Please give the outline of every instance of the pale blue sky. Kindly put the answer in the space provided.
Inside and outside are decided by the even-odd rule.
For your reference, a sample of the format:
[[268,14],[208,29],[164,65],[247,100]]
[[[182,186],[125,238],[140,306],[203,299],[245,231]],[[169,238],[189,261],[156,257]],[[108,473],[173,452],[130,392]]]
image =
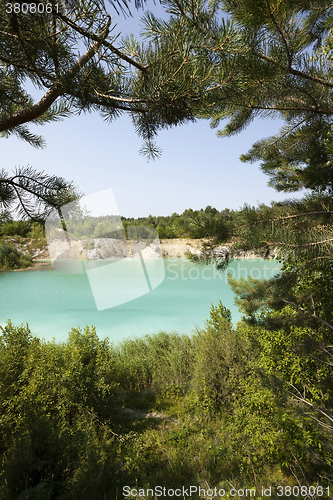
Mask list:
[[[225,208],[238,209],[245,203],[255,205],[259,202],[268,204],[273,200],[284,200],[287,196],[267,186],[268,178],[259,169],[258,164],[242,164],[239,159],[240,154],[246,152],[256,140],[274,134],[282,124],[277,120],[258,120],[240,134],[231,138],[216,138],[216,131],[211,129],[208,121],[201,121],[170,130],[161,131],[156,141],[163,151],[162,157],[154,162],[149,162],[139,154],[141,139],[137,137],[129,117],[125,116],[107,125],[98,113],[69,118],[64,121],[30,129],[43,135],[48,145],[44,150],[38,150],[14,137],[1,140],[2,150],[2,166],[9,170],[17,166],[30,165],[39,170],[62,176],[68,180],[73,180],[82,192],[89,194],[109,188],[113,189],[121,215],[136,217],[151,215],[169,215],[174,212],[182,213],[186,208],[199,209],[211,205],[220,210]],[[133,12],[134,18],[125,20],[121,17],[117,18],[119,29],[138,33],[140,13]],[[152,12],[158,8],[151,6]]]

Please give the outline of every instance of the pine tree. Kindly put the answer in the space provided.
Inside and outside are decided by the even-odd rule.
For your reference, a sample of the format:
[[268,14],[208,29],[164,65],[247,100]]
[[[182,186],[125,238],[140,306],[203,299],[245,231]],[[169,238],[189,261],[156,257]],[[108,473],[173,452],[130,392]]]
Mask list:
[[14,172],[10,173],[4,170],[0,170],[0,222],[11,218],[14,214],[22,219],[44,221],[53,208],[59,210],[62,205],[72,202],[81,196],[74,184],[58,176],[49,175],[44,172],[35,171],[31,166],[16,168]]
[[[230,120],[220,135],[230,135],[241,131],[256,117],[281,117],[287,123],[278,135],[255,144],[244,160],[262,160],[262,168],[270,177],[272,185],[281,190],[294,191],[303,187],[329,192],[332,185],[331,158],[332,76],[329,69],[331,34],[332,4],[327,0],[314,0],[305,3],[298,0],[230,0],[207,2],[196,0],[167,0],[163,4],[169,17],[165,22],[148,12],[143,17],[145,31],[142,40],[126,37],[120,42],[103,2],[82,0],[65,9],[53,0],[54,7],[51,13],[17,13],[3,2],[0,6],[0,131],[5,136],[15,134],[39,148],[44,145],[42,138],[29,132],[29,122],[42,124],[78,113],[96,110],[108,121],[114,120],[122,113],[130,113],[136,130],[145,141],[141,152],[155,158],[160,153],[153,140],[159,130],[199,119],[211,119],[212,126],[218,126],[222,120]],[[45,93],[37,103],[28,92],[25,83],[29,81]]]
[[[119,42],[119,37],[103,2],[84,0],[74,3],[72,10],[63,8],[62,3],[52,0],[53,12],[23,12],[21,4],[10,1],[0,5],[0,131],[3,136],[15,134],[37,147],[44,147],[43,139],[29,131],[28,123],[42,124],[67,117],[74,113],[99,111],[105,120],[111,121],[123,113],[128,113],[132,116],[136,129],[144,141],[143,152],[153,157],[158,153],[152,139],[159,129],[183,123],[194,118],[194,109],[198,108],[198,92],[193,93],[190,76],[194,71],[194,59],[188,64],[188,51],[179,36],[174,40],[179,46],[179,50],[170,49],[171,41],[149,41],[143,45],[130,36]],[[36,103],[26,88],[28,80],[45,94]],[[202,91],[205,85],[202,81]]]
[[[218,135],[227,136],[240,132],[256,117],[281,117],[286,124],[276,136],[257,142],[249,152],[241,157],[245,161],[261,161],[261,168],[270,178],[270,184],[278,190],[290,193],[305,188],[311,189],[311,194],[301,201],[290,200],[273,206],[246,207],[235,217],[210,229],[211,242],[204,244],[202,261],[217,260],[220,268],[226,268],[233,254],[217,256],[213,248],[222,243],[233,242],[233,250],[257,248],[265,257],[278,250],[280,258],[299,266],[297,272],[299,279],[302,273],[315,266],[321,273],[330,263],[332,250],[331,195],[333,185],[332,152],[332,72],[330,68],[332,39],[331,26],[333,11],[331,2],[325,1],[304,2],[292,0],[277,1],[241,0],[228,0],[206,4],[188,0],[169,0],[166,5],[171,17],[168,22],[162,22],[150,15],[146,15],[146,23],[151,32],[150,38],[165,56],[160,66],[161,75],[165,75],[171,66],[167,56],[173,46],[175,55],[179,58],[179,71],[184,71],[184,66],[196,68],[181,88],[185,97],[198,88],[198,107],[189,99],[189,109],[194,118],[209,118],[214,128],[227,119],[228,123]],[[304,302],[295,300],[295,307],[306,309]],[[221,5],[222,13],[230,15],[228,19],[219,19]],[[278,286],[280,295],[283,279]]]
[[[110,121],[127,112],[132,116],[136,129],[146,142],[143,151],[154,154],[153,139],[158,130],[201,118],[212,119],[212,127],[229,117],[229,123],[220,134],[229,135],[241,131],[256,116],[281,116],[287,123],[287,129],[264,145],[278,142],[300,131],[309,141],[308,148],[313,147],[309,137],[317,138],[320,130],[327,135],[333,110],[330,99],[333,83],[327,71],[329,56],[327,49],[333,8],[328,0],[305,2],[290,0],[279,1],[239,0],[204,2],[197,0],[169,0],[163,3],[169,18],[164,22],[148,12],[142,19],[145,27],[143,39],[126,38],[120,43],[104,4],[98,0],[75,2],[72,9],[63,9],[53,0],[53,13],[35,14],[15,13],[2,4],[0,12],[1,74],[0,129],[4,134],[15,133],[39,147],[43,145],[41,138],[30,134],[26,127],[29,122],[44,123],[51,120],[63,118],[75,112],[97,110]],[[24,88],[26,78],[45,92],[43,98],[36,104]],[[280,166],[266,168],[273,178]],[[321,52],[321,57],[313,58],[312,47]],[[259,151],[256,147],[250,158]]]

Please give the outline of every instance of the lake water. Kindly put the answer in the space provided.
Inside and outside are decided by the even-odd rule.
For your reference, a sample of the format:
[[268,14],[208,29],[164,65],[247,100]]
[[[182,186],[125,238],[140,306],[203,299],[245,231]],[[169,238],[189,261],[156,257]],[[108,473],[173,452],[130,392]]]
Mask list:
[[69,274],[51,270],[0,273],[0,325],[4,325],[9,318],[15,324],[28,323],[32,332],[48,340],[55,338],[57,342],[64,341],[72,327],[94,325],[100,338],[108,337],[114,343],[126,338],[131,338],[161,331],[191,333],[195,327],[202,327],[209,316],[210,304],[216,305],[220,298],[224,306],[231,309],[233,324],[242,318],[234,303],[234,296],[227,283],[227,273],[231,272],[234,277],[246,277],[250,274],[253,278],[268,278],[279,271],[278,263],[261,259],[247,259],[233,261],[226,272],[219,273],[213,265],[199,266],[181,258],[175,259],[164,259],[165,279],[160,285],[149,293],[129,302],[111,308],[98,311],[88,279],[87,274]]

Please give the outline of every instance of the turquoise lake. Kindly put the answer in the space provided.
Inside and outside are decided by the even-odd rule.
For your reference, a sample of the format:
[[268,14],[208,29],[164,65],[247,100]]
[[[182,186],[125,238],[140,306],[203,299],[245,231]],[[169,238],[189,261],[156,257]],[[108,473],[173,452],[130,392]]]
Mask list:
[[134,300],[111,308],[98,311],[90,285],[87,274],[70,274],[52,270],[17,272],[0,272],[0,325],[4,325],[9,318],[16,325],[28,323],[33,333],[48,340],[55,338],[57,342],[65,341],[72,327],[94,325],[100,338],[109,337],[114,344],[125,338],[131,338],[161,331],[186,333],[190,334],[196,327],[203,327],[212,303],[216,305],[220,298],[224,306],[231,309],[233,324],[240,320],[241,315],[234,304],[234,296],[227,283],[227,273],[231,272],[235,278],[251,276],[255,278],[268,278],[279,271],[279,265],[276,261],[259,259],[245,259],[233,261],[226,272],[218,272],[213,265],[199,266],[181,258],[163,259],[165,270],[165,279],[159,286],[148,293]]

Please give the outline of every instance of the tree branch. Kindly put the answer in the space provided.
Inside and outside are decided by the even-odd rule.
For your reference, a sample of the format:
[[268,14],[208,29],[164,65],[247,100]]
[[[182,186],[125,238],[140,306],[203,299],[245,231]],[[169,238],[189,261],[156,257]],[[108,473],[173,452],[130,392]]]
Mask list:
[[[125,106],[126,103],[130,104],[131,102],[128,100],[118,98],[125,104],[123,105],[117,103],[118,99],[114,99],[110,96],[105,95],[96,93],[96,96],[89,96],[89,102],[96,105],[101,106],[109,106],[111,101],[113,108],[128,112],[134,112],[143,113],[147,112],[147,108],[138,107],[134,108]],[[69,90],[68,93],[70,95],[77,98],[80,98],[80,95],[76,92]],[[98,94],[102,98],[98,99]]]
[[[101,44],[108,48],[119,57],[123,60],[127,62],[138,69],[143,72],[147,70],[148,66],[144,66],[129,57],[115,47],[109,42],[107,42],[104,37]],[[82,35],[92,40],[98,41],[100,40],[100,36],[96,34],[90,32],[82,27],[78,26],[74,23],[67,17],[59,13],[55,15],[61,19],[70,26],[76,31]]]
[[234,229],[239,229],[241,228],[253,226],[254,224],[258,224],[272,222],[277,222],[288,219],[294,218],[303,217],[311,215],[328,214],[333,214],[333,211],[327,211],[318,211],[308,212],[297,214],[287,216],[283,216],[270,219],[265,219],[257,221],[252,222],[248,224],[240,225],[242,226],[238,226]]
[[98,92],[96,92],[96,96],[97,95],[104,99],[114,101],[112,100],[127,103],[146,103],[146,100],[144,99],[136,99],[117,97],[110,95],[102,94]]
[[[305,398],[285,389],[281,389],[283,391],[295,398],[299,401],[317,410],[318,411],[331,422],[333,423],[333,418],[329,413],[317,406],[313,404]],[[331,429],[333,429],[333,427],[329,425],[324,422],[319,420],[307,412],[306,414],[315,420],[326,428]],[[300,394],[301,394],[293,384],[288,384],[294,389]],[[280,386],[277,388],[281,390]]]
[[268,241],[267,244],[279,245],[288,247],[293,248],[306,248],[312,246],[314,246],[326,243],[333,242],[333,239],[327,239],[325,240],[314,242],[303,244],[290,244],[282,242],[272,241]]
[[283,302],[293,306],[301,310],[313,318],[324,324],[329,328],[332,330],[333,330],[333,326],[328,323],[324,320],[314,314],[312,314],[305,309],[298,305],[292,302],[288,301],[284,299],[281,299],[282,301]]
[[244,105],[244,107],[249,108],[255,110],[261,110],[288,111],[298,111],[300,112],[305,111],[303,112],[308,111],[312,113],[321,114],[333,114],[333,107],[329,107],[323,108],[313,106],[301,107],[295,107],[289,106],[291,107],[273,106],[268,106],[248,105]]
[[[0,132],[10,129],[27,122],[35,120],[42,116],[46,112],[59,96],[61,96],[64,90],[63,85],[57,82],[52,85],[52,86],[41,99],[38,103],[29,108],[0,119]],[[94,43],[88,49],[74,64],[66,73],[63,78],[63,82],[67,82],[73,78],[81,69],[84,66],[91,60],[101,46],[102,41],[108,34],[111,20],[109,19],[101,37]]]
[[[329,87],[333,87],[333,82],[332,82],[328,80],[317,77],[297,70],[290,67],[290,68],[286,69],[284,68],[286,71],[296,76],[316,82],[324,85]],[[263,54],[258,53],[254,54],[258,57],[279,67],[281,67],[281,66],[278,62],[271,58]]]

